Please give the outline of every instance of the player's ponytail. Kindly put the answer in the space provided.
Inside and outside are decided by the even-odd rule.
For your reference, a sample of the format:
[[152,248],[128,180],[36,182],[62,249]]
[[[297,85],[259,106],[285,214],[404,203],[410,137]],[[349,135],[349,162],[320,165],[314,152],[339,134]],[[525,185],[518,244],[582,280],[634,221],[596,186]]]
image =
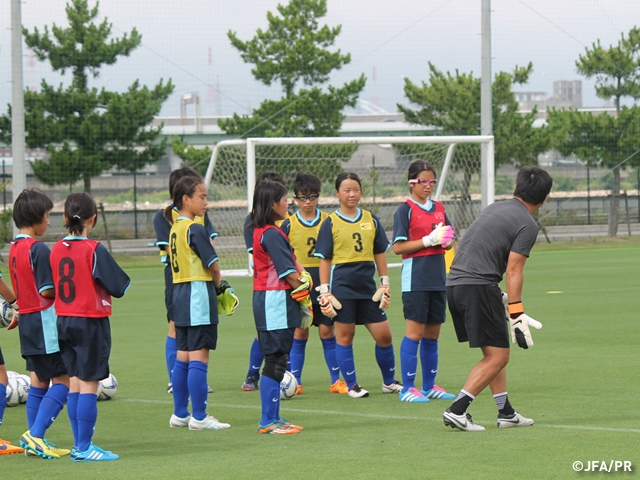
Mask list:
[[71,235],[81,235],[85,228],[85,223],[95,215],[92,226],[95,226],[97,219],[97,208],[95,202],[91,196],[84,192],[80,192],[71,194],[66,198],[64,208],[65,226]]
[[185,195],[190,198],[193,197],[198,185],[203,184],[202,178],[193,176],[185,176],[176,183],[173,188],[173,193],[172,204],[165,208],[164,212],[164,216],[166,220],[173,224],[173,216],[172,212],[173,208],[181,210],[183,206],[183,198]]

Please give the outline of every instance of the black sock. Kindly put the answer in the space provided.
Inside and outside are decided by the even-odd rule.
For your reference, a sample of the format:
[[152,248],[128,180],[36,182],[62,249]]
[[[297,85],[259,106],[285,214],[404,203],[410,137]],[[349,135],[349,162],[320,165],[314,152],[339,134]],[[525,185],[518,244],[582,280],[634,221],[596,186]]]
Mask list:
[[498,394],[494,395],[494,400],[495,400],[499,415],[509,416],[515,413],[515,411],[509,402],[507,392],[505,392]]
[[466,412],[470,404],[474,399],[475,397],[470,394],[462,389],[459,395],[449,408],[450,412],[456,415],[460,415]]

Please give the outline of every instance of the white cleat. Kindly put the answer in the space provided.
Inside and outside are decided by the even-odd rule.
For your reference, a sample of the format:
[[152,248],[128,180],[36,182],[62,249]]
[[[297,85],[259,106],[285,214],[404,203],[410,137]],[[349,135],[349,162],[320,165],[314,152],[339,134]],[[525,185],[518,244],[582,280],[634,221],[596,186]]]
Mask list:
[[369,396],[369,392],[361,387],[360,386],[359,384],[355,384],[348,392],[349,397],[354,398],[362,398],[367,397]]
[[204,419],[200,421],[195,419],[196,418],[191,417],[188,424],[189,430],[215,430],[226,429],[230,428],[230,424],[218,421],[215,417],[209,415]]
[[443,415],[443,421],[445,426],[449,426],[452,428],[456,428],[463,431],[483,431],[486,429],[482,426],[478,425],[473,422],[471,415],[466,412],[460,415],[456,415],[452,413],[448,408]]
[[534,424],[533,419],[526,418],[517,412],[514,412],[514,414],[507,416],[498,414],[497,425],[498,428],[508,428],[515,427],[530,426]]
[[396,380],[390,384],[382,384],[382,392],[386,394],[397,393],[398,393],[402,392],[403,388],[403,384]]
[[174,414],[172,414],[169,425],[173,428],[179,428],[188,427],[191,417],[189,414],[188,416],[183,418],[179,417]]

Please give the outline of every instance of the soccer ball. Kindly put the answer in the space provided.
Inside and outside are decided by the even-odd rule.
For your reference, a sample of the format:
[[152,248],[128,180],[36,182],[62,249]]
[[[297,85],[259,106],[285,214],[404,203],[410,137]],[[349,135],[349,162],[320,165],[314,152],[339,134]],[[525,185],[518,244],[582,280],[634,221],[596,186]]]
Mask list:
[[12,407],[16,406],[20,403],[19,398],[19,394],[17,380],[18,376],[13,376],[9,378],[9,380],[6,389],[6,407]]
[[109,400],[113,398],[116,394],[118,389],[118,383],[116,378],[112,373],[108,377],[102,380],[98,384],[98,389],[97,393],[98,397],[98,400]]
[[14,311],[4,297],[0,297],[0,328],[6,328],[12,323],[14,316]]
[[27,401],[31,384],[29,378],[25,375],[19,375],[15,377],[17,396],[18,394],[18,400],[20,404],[25,404]]
[[280,384],[280,397],[283,401],[291,398],[295,396],[297,391],[298,383],[294,375],[290,371],[286,371],[283,379]]

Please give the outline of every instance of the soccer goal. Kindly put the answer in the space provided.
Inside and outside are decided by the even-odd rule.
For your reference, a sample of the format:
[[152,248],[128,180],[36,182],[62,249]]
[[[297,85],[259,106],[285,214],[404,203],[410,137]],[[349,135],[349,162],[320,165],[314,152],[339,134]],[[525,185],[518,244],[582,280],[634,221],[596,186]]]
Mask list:
[[[252,205],[255,180],[264,171],[276,171],[282,175],[290,191],[293,180],[298,172],[311,173],[319,177],[323,185],[318,207],[330,213],[338,207],[334,184],[337,174],[343,171],[351,171],[359,174],[363,187],[361,205],[378,216],[388,234],[392,235],[393,217],[398,205],[408,197],[407,170],[411,162],[418,159],[430,161],[437,171],[438,183],[434,198],[444,203],[448,215],[460,237],[482,208],[494,201],[494,140],[492,136],[413,136],[409,137],[322,137],[300,138],[255,138],[221,141],[214,148],[205,177],[210,197],[210,215],[220,236],[216,241],[216,248],[221,252],[222,268],[246,268],[246,251],[243,238],[243,223]],[[486,148],[486,166],[481,163],[481,148]]]

